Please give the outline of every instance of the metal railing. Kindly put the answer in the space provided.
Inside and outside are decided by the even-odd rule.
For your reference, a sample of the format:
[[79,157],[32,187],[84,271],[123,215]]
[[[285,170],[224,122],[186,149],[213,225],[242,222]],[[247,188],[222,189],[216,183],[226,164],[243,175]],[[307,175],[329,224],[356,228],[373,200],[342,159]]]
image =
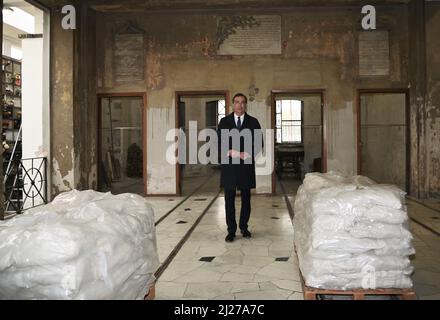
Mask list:
[[47,158],[16,159],[10,160],[8,166],[9,169],[4,176],[4,195],[5,201],[4,206],[6,215],[13,213],[20,214],[25,210],[42,205],[47,204]]

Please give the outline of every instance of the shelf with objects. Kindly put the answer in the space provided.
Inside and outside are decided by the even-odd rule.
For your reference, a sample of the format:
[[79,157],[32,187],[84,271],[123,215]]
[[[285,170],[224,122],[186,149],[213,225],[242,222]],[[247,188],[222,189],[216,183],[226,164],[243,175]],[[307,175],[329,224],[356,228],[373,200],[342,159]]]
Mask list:
[[23,179],[21,171],[21,166],[17,165],[17,161],[21,160],[22,156],[21,126],[22,122],[22,112],[21,61],[3,55],[2,60],[2,80],[4,90],[2,100],[3,113],[2,140],[4,182],[5,204],[5,212],[14,211],[21,207],[23,200],[23,194],[21,185]]

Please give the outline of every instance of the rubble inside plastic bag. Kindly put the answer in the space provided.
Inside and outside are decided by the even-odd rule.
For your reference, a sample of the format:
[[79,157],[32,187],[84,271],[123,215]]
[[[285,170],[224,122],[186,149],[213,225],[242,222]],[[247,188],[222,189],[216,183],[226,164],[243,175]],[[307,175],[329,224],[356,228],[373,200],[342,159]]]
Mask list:
[[33,209],[8,221],[0,223],[0,299],[143,299],[155,280],[154,273],[159,267],[153,210],[144,197],[132,194],[113,195],[109,193],[74,190],[58,195],[52,203]]
[[412,236],[408,228],[408,216],[404,202],[405,192],[392,185],[378,184],[364,176],[346,177],[336,173],[311,173],[306,175],[303,183],[298,190],[294,206],[294,234],[300,269],[306,285],[314,288],[346,290],[360,288],[366,289],[385,288],[412,288],[411,275],[414,269],[411,265],[409,257],[415,253],[412,243]]

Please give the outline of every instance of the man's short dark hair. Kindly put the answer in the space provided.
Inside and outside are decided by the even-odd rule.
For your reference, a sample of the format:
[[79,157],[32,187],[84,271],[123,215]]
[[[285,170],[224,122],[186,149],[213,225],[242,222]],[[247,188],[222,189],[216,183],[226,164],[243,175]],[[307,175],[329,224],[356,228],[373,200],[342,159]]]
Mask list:
[[233,104],[235,100],[235,98],[240,97],[244,97],[246,104],[247,102],[247,98],[244,94],[240,93],[236,93],[238,94],[235,94],[232,100]]

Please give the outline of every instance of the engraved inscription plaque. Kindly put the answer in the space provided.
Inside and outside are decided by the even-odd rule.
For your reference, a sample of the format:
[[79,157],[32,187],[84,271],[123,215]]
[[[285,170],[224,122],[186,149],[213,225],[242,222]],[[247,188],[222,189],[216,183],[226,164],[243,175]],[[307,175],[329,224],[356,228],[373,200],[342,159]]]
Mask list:
[[257,15],[255,16],[242,16],[222,17],[218,18],[218,38],[220,38],[217,54],[222,55],[244,55],[267,54],[281,54],[281,16],[275,15]]
[[116,34],[114,38],[114,57],[113,61],[114,71],[114,77],[116,82],[132,81],[139,80],[144,80],[144,37],[143,33],[122,33],[120,34]]
[[359,77],[378,76],[385,76],[389,75],[390,64],[389,41],[388,31],[361,31],[359,34]]

